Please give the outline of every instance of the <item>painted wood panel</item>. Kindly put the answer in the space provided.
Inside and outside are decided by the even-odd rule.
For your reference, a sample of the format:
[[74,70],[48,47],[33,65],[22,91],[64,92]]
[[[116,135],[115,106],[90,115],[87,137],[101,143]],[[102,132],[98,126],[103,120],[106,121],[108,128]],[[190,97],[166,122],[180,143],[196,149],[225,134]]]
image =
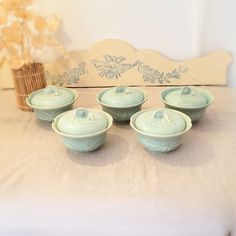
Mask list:
[[[71,51],[66,58],[64,57],[51,64],[45,65],[46,73],[47,83],[58,86],[75,87],[101,87],[121,85],[140,86],[191,85],[225,85],[226,83],[228,66],[232,60],[231,54],[225,50],[213,51],[200,57],[191,58],[183,61],[175,61],[168,58],[154,50],[142,49],[136,49],[128,43],[120,40],[111,39],[97,42],[89,50],[81,50]],[[11,75],[9,68],[6,65],[0,72],[0,87],[14,87],[10,79]]]
[[137,86],[139,85],[144,86],[182,85],[211,85],[209,84],[219,85],[226,84],[227,68],[232,59],[230,53],[223,50],[210,52],[206,55],[182,61],[175,61],[165,57],[155,50],[137,50],[131,45],[123,41],[117,40],[104,40],[96,43],[89,50],[78,50],[69,53],[69,58],[60,58],[57,62],[47,66],[46,71],[48,83],[61,86],[78,87],[116,86],[121,84]]

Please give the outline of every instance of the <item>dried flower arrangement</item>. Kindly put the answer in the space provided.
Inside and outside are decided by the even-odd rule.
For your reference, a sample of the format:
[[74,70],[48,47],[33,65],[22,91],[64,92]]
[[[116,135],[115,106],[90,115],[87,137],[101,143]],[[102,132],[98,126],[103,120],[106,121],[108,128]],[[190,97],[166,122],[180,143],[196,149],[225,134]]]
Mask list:
[[0,47],[1,51],[0,56],[0,62],[2,63],[6,60],[8,60],[10,64],[11,68],[16,69],[27,63],[37,62],[44,53],[50,48],[57,48],[57,50],[64,50],[60,43],[56,40],[54,36],[59,24],[59,21],[56,16],[52,17],[46,18],[34,12],[30,8],[34,1],[35,0],[0,0]]
[[64,48],[55,38],[55,33],[59,24],[57,17],[44,17],[34,11],[33,8],[34,0],[0,0],[0,66],[7,60],[13,72],[13,76],[17,97],[18,107],[23,110],[29,110],[25,102],[25,97],[33,91],[46,86],[44,68],[41,59],[50,49],[53,49],[54,54],[56,53],[60,55],[64,53]]

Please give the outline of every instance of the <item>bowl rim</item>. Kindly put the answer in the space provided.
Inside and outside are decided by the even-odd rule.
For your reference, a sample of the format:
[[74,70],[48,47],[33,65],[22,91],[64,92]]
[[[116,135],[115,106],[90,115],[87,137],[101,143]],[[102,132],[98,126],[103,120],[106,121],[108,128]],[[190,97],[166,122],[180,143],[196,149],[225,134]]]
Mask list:
[[205,104],[200,106],[190,107],[174,105],[166,101],[164,97],[164,93],[168,91],[180,90],[182,88],[186,86],[173,86],[174,87],[170,87],[163,89],[160,93],[160,98],[163,103],[172,107],[177,108],[184,109],[193,110],[205,108],[212,104],[214,101],[215,100],[213,95],[208,91],[204,89],[196,87],[197,86],[187,86],[188,87],[196,89],[207,95],[208,101],[209,102]]
[[[191,129],[192,125],[192,122],[190,117],[182,112],[173,109],[163,108],[148,108],[150,109],[145,109],[138,112],[131,116],[130,121],[130,126],[137,132],[144,135],[156,138],[167,138],[174,137],[182,135]],[[186,127],[183,131],[173,134],[155,134],[147,132],[141,130],[136,127],[135,122],[136,118],[141,114],[145,112],[152,111],[154,110],[169,110],[173,112],[175,112],[181,115],[185,121],[186,125]]]
[[26,99],[26,104],[34,109],[41,110],[54,110],[56,109],[65,107],[72,104],[77,100],[78,96],[78,95],[73,89],[64,87],[55,87],[58,88],[62,89],[72,92],[74,95],[74,99],[71,101],[67,103],[61,105],[49,107],[37,106],[31,104],[31,100],[33,96],[34,96],[38,93],[44,89],[45,88],[38,90],[37,90],[33,92],[29,95],[28,96]]
[[131,88],[135,88],[137,90],[141,91],[144,96],[144,98],[141,102],[137,103],[127,106],[115,106],[109,105],[105,103],[101,102],[102,101],[98,98],[107,91],[113,88],[116,88],[114,87],[109,87],[111,88],[106,88],[100,91],[96,94],[96,99],[97,103],[98,103],[103,106],[111,108],[123,109],[135,107],[141,105],[145,102],[146,102],[147,98],[148,98],[147,93],[143,90],[139,88],[133,87]]
[[71,111],[66,111],[58,115],[54,118],[54,120],[51,125],[52,125],[53,130],[57,133],[65,137],[74,138],[86,138],[95,136],[101,134],[105,132],[109,129],[110,129],[113,124],[113,119],[111,115],[101,110],[91,108],[87,108],[94,111],[99,112],[105,115],[107,119],[108,123],[107,127],[104,129],[95,133],[82,135],[76,134],[71,134],[65,133],[61,131],[57,128],[57,123],[60,117],[66,113],[77,109],[69,110]]

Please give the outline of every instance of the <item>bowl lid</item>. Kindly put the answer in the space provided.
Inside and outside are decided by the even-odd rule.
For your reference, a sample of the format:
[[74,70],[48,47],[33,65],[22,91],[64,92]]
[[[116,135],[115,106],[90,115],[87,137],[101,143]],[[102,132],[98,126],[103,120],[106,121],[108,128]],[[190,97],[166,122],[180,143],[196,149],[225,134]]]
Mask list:
[[81,108],[77,108],[79,109],[68,111],[62,114],[57,121],[57,126],[58,130],[62,132],[67,134],[80,135],[87,135],[99,132],[107,128],[108,124],[108,121],[106,116],[101,112],[97,110]]
[[135,126],[140,130],[151,134],[162,135],[167,135],[180,133],[186,129],[186,124],[185,120],[181,115],[180,113],[170,109],[151,109],[153,110],[149,110],[141,112],[139,116],[135,119]]
[[144,93],[140,90],[138,89],[125,86],[117,86],[117,87],[109,89],[106,91],[104,93],[101,97],[100,101],[104,103],[104,104],[116,107],[125,107],[135,105],[141,102],[145,99]]
[[208,100],[207,98],[202,91],[196,88],[190,87],[184,87],[180,88],[177,88],[169,92],[165,97],[165,101],[173,105],[181,107],[190,108],[194,108],[207,105],[208,104]]
[[35,106],[42,107],[51,107],[60,106],[71,102],[75,99],[75,95],[74,94],[70,89],[58,87],[50,86],[47,87],[38,91],[34,94],[33,95],[31,99],[31,104]]

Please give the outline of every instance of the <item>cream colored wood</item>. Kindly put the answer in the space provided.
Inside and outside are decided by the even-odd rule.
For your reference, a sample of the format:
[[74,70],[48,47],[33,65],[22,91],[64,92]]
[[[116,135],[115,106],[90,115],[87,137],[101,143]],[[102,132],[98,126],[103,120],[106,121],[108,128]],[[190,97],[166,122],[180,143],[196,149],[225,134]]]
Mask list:
[[[123,41],[112,39],[97,42],[89,50],[78,50],[70,52],[67,58],[60,58],[55,62],[46,66],[46,74],[48,84],[53,84],[58,86],[79,87],[90,87],[124,85],[158,86],[169,85],[222,85],[226,84],[227,74],[227,69],[232,59],[231,54],[223,50],[210,52],[206,55],[182,61],[174,61],[162,55],[158,52],[154,50],[145,50],[143,49],[137,50],[131,45]],[[0,87],[12,87],[9,70],[5,68],[0,71]]]
[[70,59],[60,59],[55,63],[47,66],[47,76],[49,79],[49,83],[73,87],[115,86],[120,84],[149,86],[156,85],[205,85],[210,84],[219,85],[226,84],[227,69],[231,59],[231,54],[223,50],[219,51],[215,51],[201,57],[198,57],[183,61],[175,61],[167,58],[156,51],[152,50],[137,50],[132,46],[124,41],[116,40],[103,40],[95,44],[88,50],[79,50],[69,53]]

